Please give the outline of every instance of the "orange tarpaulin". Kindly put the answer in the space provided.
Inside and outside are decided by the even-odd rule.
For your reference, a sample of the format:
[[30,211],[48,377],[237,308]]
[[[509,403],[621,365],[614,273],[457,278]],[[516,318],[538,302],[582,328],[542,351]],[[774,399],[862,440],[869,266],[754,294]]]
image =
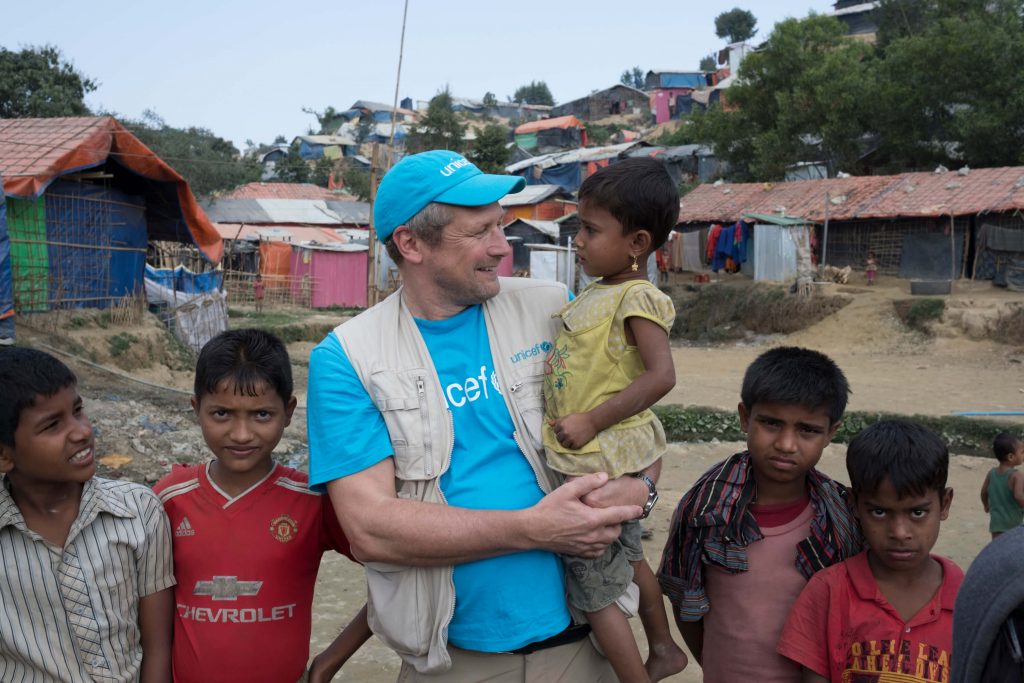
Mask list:
[[181,215],[196,246],[213,262],[219,261],[222,254],[222,240],[198,204],[186,181],[123,126],[111,117],[67,117],[42,119],[0,119],[0,173],[3,177],[3,189],[6,196],[29,199],[38,198],[53,181],[64,175],[103,165],[109,158],[152,182],[173,184]]
[[518,135],[523,134],[556,128],[564,129],[569,128],[582,128],[583,124],[573,115],[559,117],[539,120],[526,123],[519,126],[514,130],[514,134]]

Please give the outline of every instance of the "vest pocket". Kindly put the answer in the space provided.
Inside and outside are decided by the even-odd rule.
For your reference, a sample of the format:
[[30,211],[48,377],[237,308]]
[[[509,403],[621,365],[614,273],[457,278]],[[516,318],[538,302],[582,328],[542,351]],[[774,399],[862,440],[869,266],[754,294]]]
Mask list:
[[430,432],[430,394],[434,392],[433,383],[428,381],[425,369],[416,368],[402,371],[380,370],[370,375],[371,397],[383,417],[391,439],[397,478],[405,480],[419,480],[432,479],[438,475],[441,465],[437,460],[441,457],[432,446]]
[[368,620],[373,632],[390,647],[400,653],[421,656],[428,654],[435,627],[431,608],[437,597],[440,568],[409,567],[377,562],[367,562],[365,566],[368,592]]
[[509,390],[510,401],[516,406],[522,418],[527,434],[534,449],[539,452],[543,451],[542,438],[542,428],[544,416],[544,396],[543,391],[545,375],[545,361],[533,361],[515,367],[512,373],[513,383]]

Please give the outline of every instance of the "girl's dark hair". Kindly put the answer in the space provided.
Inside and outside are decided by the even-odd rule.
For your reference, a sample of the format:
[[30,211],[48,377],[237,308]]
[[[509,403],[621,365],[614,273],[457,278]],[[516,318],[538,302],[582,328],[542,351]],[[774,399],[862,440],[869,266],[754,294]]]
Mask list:
[[847,467],[853,493],[858,496],[874,494],[885,479],[890,481],[899,497],[924,494],[929,490],[937,490],[941,496],[946,487],[948,471],[949,455],[947,446],[936,434],[916,423],[898,420],[882,420],[864,429],[851,440],[847,452]]
[[1020,440],[1017,436],[1009,432],[1002,432],[995,437],[993,444],[993,451],[997,459],[1001,462],[1005,462],[1010,455],[1015,451]]
[[13,347],[0,350],[0,435],[0,443],[15,448],[14,437],[23,410],[33,405],[38,398],[52,396],[64,388],[78,383],[75,374],[61,361],[46,352],[28,348]]
[[800,405],[813,409],[826,408],[831,425],[838,423],[844,414],[850,390],[845,375],[832,359],[818,351],[797,347],[779,347],[762,353],[746,370],[741,389],[741,399],[748,412],[758,402],[770,402]]
[[624,235],[644,229],[652,234],[651,250],[655,250],[665,243],[671,231],[678,222],[680,209],[678,188],[661,162],[649,157],[639,157],[620,161],[599,170],[589,177],[581,184],[578,194],[579,202],[586,201],[607,210],[622,226]]
[[276,336],[263,330],[249,328],[222,332],[208,342],[202,349],[197,360],[194,384],[194,393],[196,400],[201,402],[203,396],[217,391],[217,387],[225,380],[229,380],[235,387],[235,392],[256,396],[258,384],[267,383],[279,396],[286,405],[294,393],[290,360],[283,342]]

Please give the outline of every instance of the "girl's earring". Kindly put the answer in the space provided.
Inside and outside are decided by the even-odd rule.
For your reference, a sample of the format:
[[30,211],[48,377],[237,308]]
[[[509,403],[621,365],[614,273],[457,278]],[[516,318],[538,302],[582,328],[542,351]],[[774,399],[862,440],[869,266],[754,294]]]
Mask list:
[[632,259],[633,261],[631,267],[631,271],[635,272],[638,271],[638,265],[637,256],[633,254]]

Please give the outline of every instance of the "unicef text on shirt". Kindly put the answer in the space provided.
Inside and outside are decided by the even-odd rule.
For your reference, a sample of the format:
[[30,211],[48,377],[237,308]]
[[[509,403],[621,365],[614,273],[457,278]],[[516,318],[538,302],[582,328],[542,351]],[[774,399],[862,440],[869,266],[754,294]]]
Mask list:
[[527,358],[531,358],[540,354],[546,354],[552,347],[552,343],[548,341],[542,341],[527,349],[518,352],[510,358],[511,363],[515,364]]
[[445,394],[449,406],[458,408],[477,400],[482,396],[485,401],[489,398],[488,389],[488,383],[494,388],[498,395],[502,394],[495,371],[488,372],[486,365],[481,365],[479,375],[467,377],[464,383],[453,382],[445,388]]

